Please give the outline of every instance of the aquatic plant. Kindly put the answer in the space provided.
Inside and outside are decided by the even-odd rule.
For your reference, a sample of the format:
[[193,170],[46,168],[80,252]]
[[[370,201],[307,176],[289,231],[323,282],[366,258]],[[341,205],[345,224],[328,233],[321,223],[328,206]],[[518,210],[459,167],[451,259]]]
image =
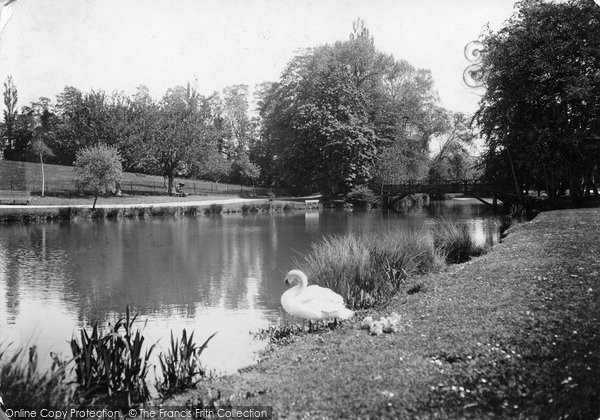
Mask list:
[[435,249],[426,232],[421,231],[411,232],[393,231],[389,232],[359,236],[352,234],[327,237],[313,244],[310,250],[300,262],[301,268],[309,273],[314,282],[340,293],[351,308],[367,308],[386,301],[400,288],[409,275],[424,273],[438,269],[444,265],[443,259],[439,252]]
[[199,358],[207,346],[209,341],[214,337],[216,333],[212,334],[200,347],[194,341],[194,335],[193,331],[189,336],[184,328],[181,339],[175,338],[172,331],[171,336],[170,347],[167,353],[161,353],[159,356],[159,361],[162,373],[162,380],[157,382],[156,387],[160,394],[164,397],[168,397],[174,394],[194,387],[200,380],[206,376],[206,370],[201,364]]
[[36,346],[30,347],[27,356],[24,349],[17,350],[9,356],[9,345],[0,351],[0,394],[8,408],[18,408],[30,406],[34,401],[36,405],[48,407],[67,404],[71,402],[73,394],[71,387],[66,383],[66,368],[69,362],[63,361],[56,355],[51,352],[52,364],[51,369],[43,373],[39,372],[37,350]]
[[144,351],[143,347],[145,339],[141,331],[133,328],[137,315],[131,316],[129,308],[127,308],[125,317],[118,319],[114,326],[106,333],[100,331],[97,324],[93,326],[90,334],[84,327],[80,333],[80,339],[72,338],[70,344],[75,363],[75,370],[77,387],[75,396],[82,402],[91,404],[107,402],[130,405],[147,401],[150,395],[146,380],[149,367],[148,361],[155,346],[153,345]]
[[468,261],[471,257],[481,255],[486,252],[485,248],[476,244],[473,239],[466,225],[454,223],[443,219],[437,223],[433,232],[434,238],[434,245],[444,256],[447,263],[459,263]]

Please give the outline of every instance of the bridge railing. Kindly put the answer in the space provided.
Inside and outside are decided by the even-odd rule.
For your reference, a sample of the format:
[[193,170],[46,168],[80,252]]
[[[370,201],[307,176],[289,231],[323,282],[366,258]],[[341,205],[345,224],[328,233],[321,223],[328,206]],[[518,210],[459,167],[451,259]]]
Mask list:
[[420,180],[413,180],[397,184],[385,184],[383,187],[383,192],[385,195],[396,194],[409,194],[422,192],[425,193],[467,193],[476,190],[478,191],[488,189],[489,185],[481,182],[475,179],[462,179],[460,180],[442,180],[438,181]]

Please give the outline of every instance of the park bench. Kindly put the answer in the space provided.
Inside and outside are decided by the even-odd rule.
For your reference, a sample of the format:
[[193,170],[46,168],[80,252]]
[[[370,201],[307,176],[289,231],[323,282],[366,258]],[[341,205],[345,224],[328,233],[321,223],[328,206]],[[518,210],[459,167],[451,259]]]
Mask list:
[[31,195],[29,191],[5,190],[0,190],[0,204],[14,204],[12,205],[20,204],[26,204],[28,205],[31,199]]
[[312,199],[310,200],[305,200],[305,204],[307,207],[312,206],[318,206],[319,202],[319,200],[317,199]]

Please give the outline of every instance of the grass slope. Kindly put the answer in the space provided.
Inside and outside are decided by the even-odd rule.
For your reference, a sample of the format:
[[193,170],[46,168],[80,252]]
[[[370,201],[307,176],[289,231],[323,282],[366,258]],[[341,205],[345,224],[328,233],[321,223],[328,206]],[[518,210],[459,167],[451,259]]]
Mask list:
[[[203,390],[180,396],[168,405],[190,403],[222,391],[223,402],[244,405],[272,405],[277,418],[568,418],[596,419],[600,413],[600,333],[598,329],[600,313],[600,209],[551,211],[509,233],[506,239],[489,253],[464,264],[452,266],[445,272],[416,278],[392,302],[385,312],[397,311],[403,318],[403,329],[397,333],[375,337],[369,335],[354,322],[335,331],[298,337],[290,345],[273,349],[259,364],[241,373],[201,384]],[[405,293],[415,289],[415,283],[420,285],[418,293]]]
[[[42,177],[40,164],[35,163],[0,160],[0,190],[24,190],[39,194],[41,190]],[[45,164],[46,194],[50,195],[57,194],[71,193],[75,191],[75,173],[72,166],[51,165]],[[123,192],[128,193],[166,194],[167,190],[163,177],[124,172],[121,184]],[[213,182],[175,178],[175,184],[181,182],[185,184],[184,190],[189,194],[203,194],[207,193],[220,194],[228,193],[236,194],[242,191],[251,191],[251,187],[243,187],[231,184],[218,184],[218,188]]]

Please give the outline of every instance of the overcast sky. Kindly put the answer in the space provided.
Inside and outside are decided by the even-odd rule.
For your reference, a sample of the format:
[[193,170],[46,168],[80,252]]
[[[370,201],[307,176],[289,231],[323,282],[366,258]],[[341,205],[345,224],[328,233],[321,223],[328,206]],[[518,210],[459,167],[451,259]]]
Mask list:
[[478,37],[488,22],[496,29],[512,14],[514,0],[206,0],[17,0],[9,6],[13,13],[0,38],[0,79],[12,74],[19,93],[19,107],[41,96],[53,98],[68,84],[87,92],[91,89],[122,90],[130,94],[139,85],[147,85],[155,98],[160,98],[169,87],[196,81],[199,92],[209,94],[228,85],[245,83],[252,86],[263,81],[277,81],[285,65],[299,49],[347,39],[357,18],[363,19],[374,37],[377,48],[420,67],[431,69],[443,105],[455,111],[474,112],[479,97],[462,83],[462,72],[468,64],[463,55],[464,45]]

